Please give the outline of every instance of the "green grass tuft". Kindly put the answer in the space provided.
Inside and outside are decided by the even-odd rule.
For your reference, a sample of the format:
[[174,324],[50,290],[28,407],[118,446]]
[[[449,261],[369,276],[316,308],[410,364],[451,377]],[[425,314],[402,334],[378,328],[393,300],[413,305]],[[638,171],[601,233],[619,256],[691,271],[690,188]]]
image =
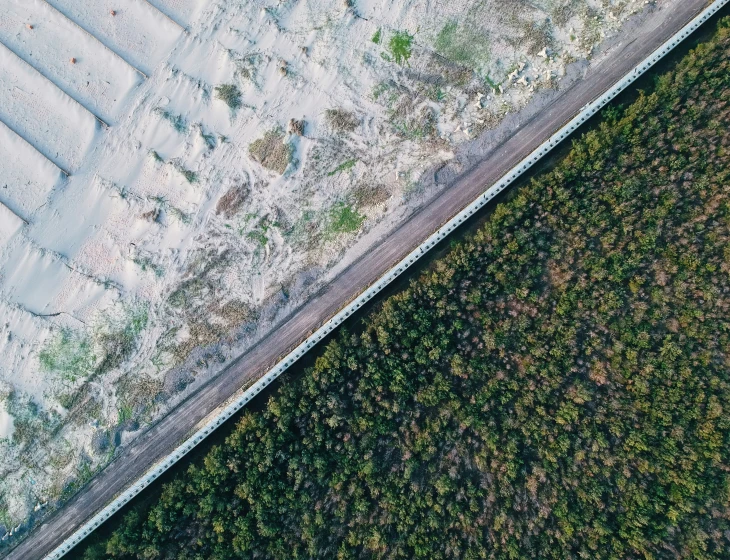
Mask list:
[[215,87],[215,94],[216,98],[226,103],[231,110],[237,110],[242,104],[242,95],[240,89],[234,84],[225,84]]
[[183,116],[178,114],[174,114],[168,111],[161,108],[156,108],[155,112],[170,123],[176,131],[182,134],[186,133],[188,129],[188,125],[186,121]]
[[414,37],[406,31],[398,31],[391,38],[389,44],[389,49],[395,62],[400,65],[407,63],[411,56],[412,52],[412,45]]
[[351,159],[341,164],[332,171],[327,174],[327,176],[333,176],[343,171],[349,170],[355,166],[358,160],[356,159]]
[[360,229],[366,217],[360,214],[350,206],[343,203],[339,203],[329,210],[328,223],[326,233],[331,235],[335,235],[355,232]]
[[197,173],[193,171],[186,168],[180,164],[175,164],[174,166],[177,171],[185,178],[188,183],[192,184],[198,182],[198,177]]

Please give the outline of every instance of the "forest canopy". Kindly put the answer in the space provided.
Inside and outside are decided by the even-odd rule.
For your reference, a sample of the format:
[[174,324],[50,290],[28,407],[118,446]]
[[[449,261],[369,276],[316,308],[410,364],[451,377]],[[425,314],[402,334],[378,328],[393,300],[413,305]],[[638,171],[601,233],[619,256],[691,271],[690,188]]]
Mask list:
[[107,538],[97,538],[77,553],[85,558],[196,559],[267,558],[287,559],[424,558],[430,559],[725,558],[730,547],[730,38],[730,20],[724,20],[713,38],[697,47],[629,106],[606,109],[602,122],[576,140],[568,155],[499,204],[485,225],[365,319],[362,333],[340,333],[305,374],[289,380],[271,397],[264,411],[247,412],[226,440],[165,486],[157,498],[130,511]]

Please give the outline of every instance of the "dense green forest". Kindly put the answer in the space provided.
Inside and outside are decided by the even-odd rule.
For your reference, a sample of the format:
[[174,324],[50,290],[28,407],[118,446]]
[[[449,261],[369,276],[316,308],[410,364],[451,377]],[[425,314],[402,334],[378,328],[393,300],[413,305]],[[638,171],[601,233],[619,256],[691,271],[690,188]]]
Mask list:
[[603,121],[577,140],[566,157],[503,201],[480,231],[456,245],[417,280],[366,317],[363,332],[342,334],[325,348],[314,366],[276,391],[263,411],[247,413],[226,440],[163,488],[158,498],[127,513],[108,539],[98,537],[79,553],[83,558],[208,559],[251,558],[304,559],[402,558],[407,559],[727,558],[730,547],[730,35],[730,20],[724,20],[714,38],[695,49],[628,107],[605,110]]

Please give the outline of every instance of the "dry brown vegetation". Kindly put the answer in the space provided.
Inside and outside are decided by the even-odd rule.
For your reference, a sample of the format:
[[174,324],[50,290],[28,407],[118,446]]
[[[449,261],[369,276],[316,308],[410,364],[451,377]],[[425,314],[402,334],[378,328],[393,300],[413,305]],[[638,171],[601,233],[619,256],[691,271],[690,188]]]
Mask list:
[[283,135],[276,131],[269,131],[261,138],[253,142],[249,147],[249,153],[252,159],[258,162],[264,167],[281,175],[285,172],[292,158],[292,148],[285,140]]
[[216,205],[216,214],[223,214],[224,217],[228,219],[232,218],[240,209],[249,196],[249,189],[247,185],[243,184],[233,185],[221,198]]
[[356,129],[360,122],[356,115],[354,113],[341,109],[329,109],[325,111],[325,121],[328,127],[334,131],[342,133],[350,132]]

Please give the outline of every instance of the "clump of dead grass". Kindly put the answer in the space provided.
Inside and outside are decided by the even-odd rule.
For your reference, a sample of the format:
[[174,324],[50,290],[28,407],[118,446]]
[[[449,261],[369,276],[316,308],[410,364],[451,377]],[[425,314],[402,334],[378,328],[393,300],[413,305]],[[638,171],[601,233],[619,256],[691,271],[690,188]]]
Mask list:
[[118,418],[118,423],[128,430],[135,431],[139,425],[139,420],[147,421],[154,403],[154,399],[159,395],[163,388],[163,381],[146,375],[140,377],[137,373],[130,373],[121,377],[115,384],[115,391],[117,396]]
[[328,127],[333,131],[342,133],[351,132],[358,126],[360,121],[354,113],[346,110],[337,108],[338,109],[329,109],[325,111],[325,121]]
[[550,20],[547,19],[541,22],[532,21],[524,23],[517,45],[528,45],[527,53],[532,56],[536,55],[545,49],[552,49],[554,45],[553,29]]
[[304,136],[305,128],[306,124],[304,120],[300,120],[292,118],[288,124],[288,134],[294,134],[300,136]]
[[249,153],[252,158],[264,167],[281,175],[285,172],[292,158],[292,149],[289,143],[284,141],[284,137],[279,131],[269,131],[261,138],[253,142],[249,147]]
[[560,5],[553,8],[551,13],[553,22],[559,27],[564,27],[568,23],[575,13],[575,5],[572,1],[571,3]]
[[390,192],[383,184],[370,184],[364,183],[359,185],[352,191],[351,196],[355,205],[362,208],[378,206],[386,202],[390,197]]
[[232,218],[240,209],[249,196],[250,191],[247,184],[238,184],[231,187],[221,198],[218,202],[216,208],[216,214],[219,215],[223,214],[226,219]]

